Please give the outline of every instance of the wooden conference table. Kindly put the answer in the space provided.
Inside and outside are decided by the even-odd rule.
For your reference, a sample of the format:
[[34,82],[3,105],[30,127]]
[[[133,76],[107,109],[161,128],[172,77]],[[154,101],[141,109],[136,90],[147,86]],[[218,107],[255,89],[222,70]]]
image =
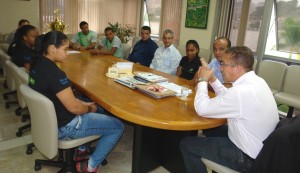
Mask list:
[[[216,127],[225,124],[227,120],[221,119],[211,119],[200,117],[196,114],[193,104],[194,101],[195,91],[193,90],[193,94],[189,95],[187,101],[182,101],[176,97],[171,97],[160,99],[156,99],[144,94],[140,91],[131,89],[115,82],[114,79],[109,78],[105,75],[110,67],[115,63],[125,60],[105,55],[90,55],[89,52],[83,51],[80,53],[70,54],[63,63],[59,64],[60,68],[64,71],[72,82],[73,86],[114,115],[121,119],[129,122],[133,124],[134,128],[132,169],[132,173],[141,173],[148,172],[161,165],[171,172],[185,173],[184,165],[179,148],[179,141],[186,136],[197,135],[197,130],[202,129],[206,129]],[[180,85],[189,85],[193,89],[193,83],[187,80],[160,72],[134,63],[133,71],[145,71],[154,73],[168,78],[170,82]]]

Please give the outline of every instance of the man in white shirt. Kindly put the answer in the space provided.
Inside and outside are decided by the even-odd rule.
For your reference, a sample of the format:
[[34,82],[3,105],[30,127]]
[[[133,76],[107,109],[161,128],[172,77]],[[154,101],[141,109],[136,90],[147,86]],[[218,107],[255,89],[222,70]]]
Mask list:
[[150,63],[150,68],[152,68],[169,74],[176,75],[177,68],[182,57],[178,50],[174,47],[173,42],[173,35],[174,35],[173,31],[166,29],[163,33],[163,40],[164,46],[158,48],[155,52],[154,57],[151,64]]
[[[199,83],[198,81],[194,105],[198,115],[209,118],[226,118],[228,125],[217,128],[218,132],[222,129],[229,133],[220,133],[220,135],[215,134],[210,137],[188,137],[183,140],[180,147],[188,173],[195,172],[199,172],[203,173],[207,172],[206,167],[201,160],[202,157],[210,160],[235,170],[242,172],[247,172],[252,165],[254,160],[263,146],[263,142],[274,129],[279,120],[276,103],[270,89],[264,80],[256,75],[252,69],[254,58],[251,50],[244,46],[228,48],[222,57],[220,63],[220,69],[222,73],[224,81],[232,83],[232,88],[225,88],[221,83],[214,75],[213,70],[208,67],[205,61],[202,60],[202,66],[198,71]],[[208,81],[216,93],[216,97],[210,98],[207,91]]]

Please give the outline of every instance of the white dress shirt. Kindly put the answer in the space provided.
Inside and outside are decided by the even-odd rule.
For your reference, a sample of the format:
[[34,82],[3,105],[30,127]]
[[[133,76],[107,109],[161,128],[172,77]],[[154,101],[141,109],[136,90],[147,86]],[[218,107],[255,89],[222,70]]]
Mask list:
[[178,50],[172,45],[166,48],[165,46],[161,47],[158,48],[155,52],[154,57],[150,66],[150,68],[152,68],[169,74],[176,75],[177,68],[179,64],[182,57]]
[[273,131],[279,120],[278,112],[275,100],[270,89],[264,80],[256,75],[253,71],[252,71],[245,74],[233,83],[233,87],[227,89],[217,80],[211,84],[216,94],[216,97],[210,99],[208,95],[207,82],[199,82],[194,104],[197,114],[204,117],[215,118],[227,118],[228,126],[228,135],[231,141],[241,150],[252,158],[256,158],[263,145],[263,140]]

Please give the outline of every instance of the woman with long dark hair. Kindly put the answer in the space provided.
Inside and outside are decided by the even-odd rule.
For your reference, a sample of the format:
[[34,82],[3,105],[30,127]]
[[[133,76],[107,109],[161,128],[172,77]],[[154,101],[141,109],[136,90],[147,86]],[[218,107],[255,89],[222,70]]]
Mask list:
[[97,172],[97,169],[100,164],[114,147],[122,135],[125,127],[121,121],[113,117],[102,114],[96,113],[97,107],[95,103],[91,102],[86,102],[76,99],[71,88],[71,84],[65,73],[57,67],[56,62],[61,62],[67,57],[69,45],[69,41],[66,35],[61,32],[55,31],[51,31],[44,35],[37,37],[35,45],[35,51],[36,55],[33,60],[31,65],[29,77],[29,86],[49,98],[54,104],[56,112],[58,124],[58,135],[60,139],[65,138],[80,138],[93,135],[101,135],[95,150],[90,156],[88,160],[86,160],[87,152],[85,146],[79,147],[75,154],[75,159],[77,162],[76,167],[78,172]]

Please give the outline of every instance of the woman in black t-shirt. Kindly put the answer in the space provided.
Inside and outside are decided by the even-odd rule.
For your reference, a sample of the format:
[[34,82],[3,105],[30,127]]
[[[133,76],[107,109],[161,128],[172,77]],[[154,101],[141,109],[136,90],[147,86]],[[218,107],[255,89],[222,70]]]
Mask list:
[[176,75],[183,78],[190,80],[191,80],[194,78],[195,74],[198,70],[201,65],[199,54],[199,49],[200,51],[199,44],[194,40],[188,40],[186,44],[186,52],[187,56],[184,56],[181,60],[177,69],[177,71]]
[[20,27],[16,32],[14,40],[9,47],[8,52],[8,53],[11,57],[13,62],[18,66],[21,67],[25,67],[28,71],[31,61],[32,57],[34,56],[34,52],[33,47],[34,47],[35,39],[39,34],[37,28],[31,25],[25,25],[21,27]]
[[29,86],[35,90],[49,98],[53,102],[56,112],[58,124],[58,135],[60,139],[65,138],[80,138],[93,135],[102,135],[93,153],[89,156],[85,146],[82,146],[78,148],[75,154],[75,160],[78,161],[76,165],[77,172],[97,172],[97,169],[100,164],[114,147],[122,135],[125,127],[121,121],[113,117],[98,113],[96,104],[92,102],[86,102],[76,99],[72,91],[70,82],[65,73],[57,67],[56,62],[61,62],[67,57],[69,44],[68,38],[62,32],[52,31],[44,35],[37,37],[35,47],[35,51],[36,55],[33,60],[30,68],[29,81]]

